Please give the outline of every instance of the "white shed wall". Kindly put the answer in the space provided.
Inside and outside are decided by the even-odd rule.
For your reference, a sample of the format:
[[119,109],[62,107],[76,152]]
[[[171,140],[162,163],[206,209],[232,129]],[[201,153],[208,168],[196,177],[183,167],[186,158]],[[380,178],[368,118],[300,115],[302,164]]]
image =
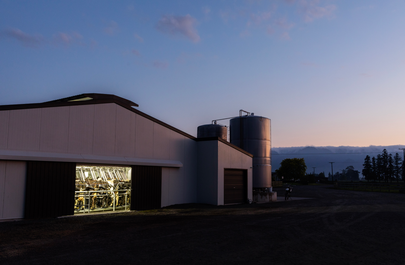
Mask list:
[[252,191],[253,193],[252,178],[252,172],[253,158],[243,153],[238,151],[231,147],[221,142],[218,142],[218,205],[224,205],[224,169],[247,169],[247,186],[248,190],[247,194],[249,199],[253,200]]
[[[174,165],[184,165],[179,168],[163,168],[162,185],[162,206],[184,203],[192,203],[197,201],[197,144],[194,140],[120,106],[114,103],[83,105],[30,109],[0,111],[0,151],[29,151],[33,153],[51,153],[78,155],[95,159],[105,156],[105,160],[113,161],[116,156],[119,160],[123,157],[156,160],[158,165],[159,161]],[[17,152],[12,159],[16,159]],[[2,159],[7,159],[6,154]],[[99,163],[104,163],[101,159]]]
[[25,184],[26,174],[26,162],[8,161],[0,161],[0,219],[19,219],[24,217]]

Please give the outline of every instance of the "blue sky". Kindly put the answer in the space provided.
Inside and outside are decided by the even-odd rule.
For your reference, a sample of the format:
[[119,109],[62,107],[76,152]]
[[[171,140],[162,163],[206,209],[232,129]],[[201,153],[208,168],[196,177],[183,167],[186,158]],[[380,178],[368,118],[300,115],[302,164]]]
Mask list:
[[83,93],[105,93],[118,95],[138,103],[140,110],[195,136],[199,125],[211,123],[213,119],[235,116],[243,109],[272,120],[272,147],[302,146],[359,146],[404,144],[405,126],[403,118],[405,86],[405,1],[395,0],[339,0],[197,1],[35,1],[0,0],[0,105],[42,102]]

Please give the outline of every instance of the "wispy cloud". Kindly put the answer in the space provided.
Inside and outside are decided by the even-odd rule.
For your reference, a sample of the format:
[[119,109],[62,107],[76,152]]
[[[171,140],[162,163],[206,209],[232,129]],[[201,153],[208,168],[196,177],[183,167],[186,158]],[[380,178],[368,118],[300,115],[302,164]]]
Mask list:
[[296,2],[296,0],[282,0],[285,2],[289,4],[292,4]]
[[164,15],[159,21],[156,26],[157,29],[162,32],[174,36],[181,36],[186,38],[194,42],[200,42],[200,37],[196,29],[195,30],[196,19],[195,19],[189,15],[184,16],[180,16]]
[[92,39],[91,38],[89,45],[90,49],[94,49],[98,47],[98,42],[96,40]]
[[211,13],[211,9],[208,7],[204,7],[203,6],[202,11],[205,15],[209,15]]
[[114,21],[109,21],[111,22],[108,22],[106,27],[103,30],[105,34],[110,35],[115,35],[119,29],[118,24],[118,23]]
[[275,21],[275,23],[276,25],[281,28],[284,29],[288,30],[292,28],[294,25],[293,23],[289,23],[286,18],[280,18]]
[[336,6],[334,5],[320,6],[319,4],[320,0],[300,0],[299,5],[299,12],[303,14],[305,23],[306,22],[310,22],[316,19],[324,17],[328,17],[332,16],[334,11],[336,10]]
[[268,26],[266,30],[266,32],[269,36],[270,35],[274,34],[275,31],[274,30],[271,26]]
[[283,32],[280,37],[282,40],[290,40],[291,39],[289,33],[287,32]]
[[268,21],[272,16],[272,12],[268,11],[269,12],[264,12],[252,13],[250,14],[250,18],[247,24],[248,26],[253,25],[259,25],[266,21]]
[[77,42],[84,37],[77,32],[68,33],[60,32],[59,32],[53,36],[53,43],[57,45],[63,45],[67,46]]
[[0,37],[17,40],[18,42],[24,46],[29,47],[35,48],[44,43],[44,38],[40,35],[31,35],[24,32],[19,29],[15,28],[9,28],[11,29],[6,29],[1,31],[0,33]]
[[135,39],[139,42],[144,42],[144,39],[137,34],[134,34]]
[[250,34],[250,32],[246,29],[244,30],[241,32],[240,32],[239,36],[243,38],[248,37]]
[[153,63],[153,67],[158,68],[164,69],[168,67],[168,63],[163,61],[154,61]]
[[130,52],[133,52],[131,53],[137,56],[140,56],[140,52],[134,49]]

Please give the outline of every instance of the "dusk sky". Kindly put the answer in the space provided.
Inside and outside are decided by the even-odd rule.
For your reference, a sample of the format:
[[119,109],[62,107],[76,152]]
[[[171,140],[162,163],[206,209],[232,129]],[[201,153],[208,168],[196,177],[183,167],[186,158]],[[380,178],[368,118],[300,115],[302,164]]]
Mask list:
[[139,104],[139,110],[195,136],[199,125],[208,124],[214,119],[237,116],[242,109],[271,119],[272,147],[307,146],[360,146],[405,144],[405,0],[324,0],[178,1],[172,0],[132,1],[36,1],[0,0],[0,105],[43,102],[84,93],[101,93],[114,94]]

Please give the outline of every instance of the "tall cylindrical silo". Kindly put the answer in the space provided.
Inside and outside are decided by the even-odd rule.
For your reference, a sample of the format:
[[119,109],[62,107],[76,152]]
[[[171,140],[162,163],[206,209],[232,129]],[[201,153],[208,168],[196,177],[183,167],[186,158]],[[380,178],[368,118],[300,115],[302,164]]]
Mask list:
[[222,125],[216,124],[205,124],[207,125],[202,125],[197,128],[197,138],[205,138],[218,137],[222,139],[227,141],[227,127]]
[[250,115],[236,117],[230,120],[230,142],[235,145],[252,154],[253,156],[253,188],[271,188],[271,150],[270,119],[260,116],[256,116]]

